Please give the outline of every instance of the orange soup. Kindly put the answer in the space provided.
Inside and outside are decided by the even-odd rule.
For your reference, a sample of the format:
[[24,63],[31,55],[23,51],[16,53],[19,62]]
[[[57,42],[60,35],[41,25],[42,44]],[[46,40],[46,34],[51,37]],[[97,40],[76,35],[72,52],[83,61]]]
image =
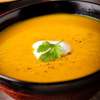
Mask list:
[[[100,70],[100,21],[92,18],[78,15],[70,14],[59,13],[57,14],[52,14],[38,17],[34,18],[21,22],[15,24],[7,28],[3,31],[1,32],[0,37],[0,73],[16,79],[26,81],[33,82],[46,83],[63,81],[67,81],[80,78],[91,74],[99,70]],[[37,60],[33,53],[33,50],[32,45],[36,42],[43,40],[56,40],[54,41],[62,40],[70,45],[71,49],[70,53],[55,60],[46,62],[39,60]]]

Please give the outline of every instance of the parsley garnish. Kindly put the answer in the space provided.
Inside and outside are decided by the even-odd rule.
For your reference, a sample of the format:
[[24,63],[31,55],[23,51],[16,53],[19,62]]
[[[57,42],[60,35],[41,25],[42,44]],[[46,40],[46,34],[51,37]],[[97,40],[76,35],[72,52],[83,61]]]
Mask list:
[[43,53],[40,57],[41,60],[46,62],[56,60],[56,59],[61,57],[63,53],[62,48],[59,44],[62,42],[63,41],[61,41],[56,44],[52,44],[47,41],[43,43],[39,46],[37,51],[40,53]]

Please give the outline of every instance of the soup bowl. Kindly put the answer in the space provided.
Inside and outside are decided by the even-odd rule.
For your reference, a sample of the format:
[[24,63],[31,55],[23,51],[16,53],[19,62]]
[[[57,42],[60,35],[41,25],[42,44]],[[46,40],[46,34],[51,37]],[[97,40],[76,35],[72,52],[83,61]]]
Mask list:
[[[3,91],[11,96],[16,100],[87,100],[93,96],[99,89],[100,91],[100,71],[98,71],[94,73],[85,77],[69,81],[58,82],[50,83],[42,83],[28,82],[19,80],[0,74],[0,90]],[[7,27],[17,22],[23,21],[27,19],[39,16],[55,13],[61,13],[76,14],[88,16],[93,17],[97,19],[100,19],[100,5],[92,2],[75,0],[52,0],[54,1],[48,0],[36,0],[32,1],[32,0],[29,1],[25,0],[21,0],[23,1],[19,1],[12,3],[14,5],[10,5],[10,9],[9,9],[1,14],[0,15],[0,31],[2,31]]]

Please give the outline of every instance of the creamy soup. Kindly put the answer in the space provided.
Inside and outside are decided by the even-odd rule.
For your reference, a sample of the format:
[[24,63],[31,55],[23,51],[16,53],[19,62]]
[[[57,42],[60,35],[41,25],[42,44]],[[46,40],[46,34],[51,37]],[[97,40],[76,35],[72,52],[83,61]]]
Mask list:
[[[15,24],[7,28],[3,31],[1,32],[0,37],[0,73],[19,80],[34,82],[44,82],[42,83],[53,82],[66,81],[80,78],[91,74],[95,72],[100,70],[100,21],[95,19],[83,16],[70,14],[58,13],[59,14],[54,14],[42,16],[34,18],[21,22]],[[53,61],[43,62],[45,61],[38,60],[34,55],[32,46],[35,42],[45,40],[56,41],[61,40],[69,44],[71,48],[71,52],[70,53],[59,58]]]

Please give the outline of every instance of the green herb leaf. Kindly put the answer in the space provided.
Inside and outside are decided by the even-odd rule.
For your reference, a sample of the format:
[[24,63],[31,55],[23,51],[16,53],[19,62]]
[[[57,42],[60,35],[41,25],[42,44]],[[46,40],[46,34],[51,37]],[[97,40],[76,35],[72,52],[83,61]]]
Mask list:
[[47,41],[45,42],[39,46],[38,50],[36,51],[40,52],[43,52],[49,49],[50,47],[49,41],[48,43]]
[[[60,57],[61,57],[62,53],[63,53],[62,48],[59,44],[60,42],[56,44],[52,44],[48,42],[47,42],[43,43],[43,44],[39,46],[38,51],[40,52],[44,52],[46,53],[43,53],[40,57],[41,60],[47,62],[47,61],[51,61],[55,60]],[[46,50],[47,52],[45,52]]]

